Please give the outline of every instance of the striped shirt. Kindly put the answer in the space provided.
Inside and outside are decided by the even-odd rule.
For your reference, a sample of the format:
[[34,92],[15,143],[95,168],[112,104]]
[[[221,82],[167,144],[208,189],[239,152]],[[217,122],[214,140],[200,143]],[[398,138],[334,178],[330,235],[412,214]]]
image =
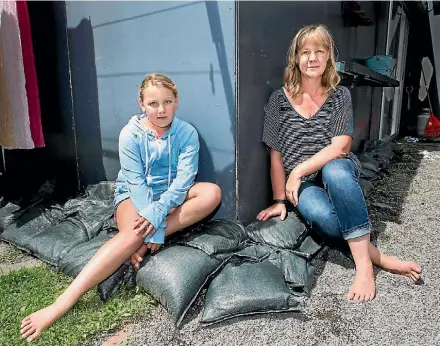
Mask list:
[[[305,118],[294,109],[287,97],[283,88],[278,89],[272,93],[264,109],[265,113],[263,133],[262,141],[269,147],[277,151],[281,152],[286,175],[287,177],[297,165],[306,160],[330,144],[333,137],[345,135],[353,136],[353,115],[351,97],[349,90],[346,87],[337,85],[336,90],[331,92],[327,99],[317,112],[309,118]],[[347,157],[354,161],[358,168],[360,167],[359,162],[354,154],[350,152]],[[318,173],[314,173],[302,179],[305,180],[314,179]]]

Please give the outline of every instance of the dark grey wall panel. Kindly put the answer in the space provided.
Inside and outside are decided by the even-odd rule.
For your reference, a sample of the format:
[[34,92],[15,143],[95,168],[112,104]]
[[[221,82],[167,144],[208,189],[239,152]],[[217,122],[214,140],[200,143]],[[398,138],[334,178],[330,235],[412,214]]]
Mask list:
[[[255,2],[244,1],[239,3],[239,69],[238,176],[238,198],[239,218],[246,223],[254,219],[259,210],[266,207],[271,198],[269,171],[269,156],[261,141],[264,112],[263,108],[271,92],[281,86],[287,50],[294,33],[301,27],[308,24],[321,23],[329,27],[334,37],[338,50],[340,59],[362,58],[375,54],[376,26],[352,28],[342,26],[341,2],[271,2],[267,1]],[[354,107],[355,135],[352,149],[356,151],[360,145],[361,141],[369,137],[372,105],[372,88],[363,87],[351,89]],[[361,2],[362,7],[370,18],[375,18],[375,6],[373,2]]]

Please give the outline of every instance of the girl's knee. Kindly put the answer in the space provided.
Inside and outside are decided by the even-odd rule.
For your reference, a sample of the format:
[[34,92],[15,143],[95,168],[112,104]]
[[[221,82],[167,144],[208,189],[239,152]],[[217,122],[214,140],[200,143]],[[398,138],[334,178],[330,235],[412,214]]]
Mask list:
[[206,186],[204,186],[202,194],[202,198],[204,202],[207,206],[211,206],[215,207],[221,202],[222,194],[221,190],[219,186],[213,183],[206,183]]
[[142,234],[136,234],[134,230],[135,229],[133,229],[129,227],[124,227],[126,228],[119,228],[118,241],[119,242],[121,246],[131,246],[139,244],[140,247],[143,243],[144,237],[143,239]]

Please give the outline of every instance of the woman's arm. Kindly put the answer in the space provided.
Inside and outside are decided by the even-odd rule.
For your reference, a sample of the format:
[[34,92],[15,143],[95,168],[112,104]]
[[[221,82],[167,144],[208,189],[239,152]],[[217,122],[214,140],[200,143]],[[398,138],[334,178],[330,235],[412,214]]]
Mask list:
[[[271,149],[270,156],[270,169],[271,181],[273,196],[273,200],[286,200],[286,180],[284,167],[281,154],[278,150]],[[257,216],[257,220],[265,221],[270,218],[276,216],[280,216],[280,220],[284,220],[287,214],[286,209],[286,205],[283,203],[276,203],[261,211]]]
[[285,200],[286,198],[285,188],[286,182],[285,172],[281,153],[271,148],[270,155],[270,169],[271,181],[273,196],[273,200]]
[[292,172],[291,174],[299,176],[299,179],[303,177],[318,171],[324,167],[327,163],[335,159],[345,157],[349,152],[351,147],[352,137],[347,135],[332,137],[332,143],[328,146],[324,148],[314,155],[307,160],[298,165]]

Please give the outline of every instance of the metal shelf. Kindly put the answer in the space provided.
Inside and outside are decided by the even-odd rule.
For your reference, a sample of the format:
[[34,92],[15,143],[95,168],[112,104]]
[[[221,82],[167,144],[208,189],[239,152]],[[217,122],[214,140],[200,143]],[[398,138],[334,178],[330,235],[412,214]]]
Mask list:
[[343,85],[352,87],[357,86],[385,87],[398,87],[401,83],[395,79],[382,74],[375,71],[365,66],[353,61],[341,63],[339,70],[338,71],[341,77],[341,84]]

